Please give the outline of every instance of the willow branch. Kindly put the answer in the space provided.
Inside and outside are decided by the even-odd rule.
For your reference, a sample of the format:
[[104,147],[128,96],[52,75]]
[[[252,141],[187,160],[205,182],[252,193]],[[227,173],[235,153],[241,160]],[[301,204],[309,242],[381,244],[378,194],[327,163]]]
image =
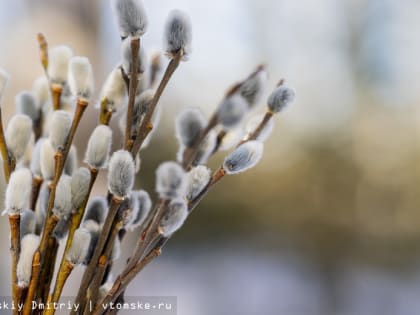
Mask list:
[[145,139],[150,132],[153,128],[151,121],[154,112],[162,94],[166,87],[170,79],[178,67],[183,56],[182,49],[173,57],[169,63],[157,89],[137,132],[137,136],[133,144],[131,151],[133,157],[135,157],[142,145]]
[[125,137],[124,147],[127,151],[132,147],[132,138],[131,133],[133,117],[133,112],[138,84],[138,71],[140,43],[140,38],[136,37],[131,40],[132,61],[131,66],[131,73],[129,87],[129,97],[127,109],[126,122]]
[[[113,224],[115,218],[118,212],[122,199],[114,196],[111,200],[109,211],[100,234],[95,250],[91,259],[85,271],[75,302],[79,305],[81,310],[84,309],[85,303],[86,301],[85,296],[88,288],[95,274],[97,265],[106,243]],[[73,309],[70,314],[74,315],[77,313]]]

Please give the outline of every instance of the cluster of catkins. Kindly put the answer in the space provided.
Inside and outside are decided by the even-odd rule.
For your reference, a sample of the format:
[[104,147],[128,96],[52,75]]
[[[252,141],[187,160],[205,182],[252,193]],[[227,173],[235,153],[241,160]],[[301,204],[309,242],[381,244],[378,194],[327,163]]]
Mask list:
[[[10,118],[4,131],[0,124],[0,140],[4,177],[7,183],[4,213],[9,216],[11,235],[13,296],[14,302],[25,302],[25,314],[30,314],[28,303],[33,300],[56,302],[73,267],[79,265],[87,265],[77,299],[83,304],[89,297],[97,305],[103,300],[114,301],[123,293],[126,278],[136,272],[151,250],[163,245],[167,239],[181,227],[188,216],[208,190],[225,175],[240,173],[256,165],[262,156],[263,144],[273,129],[273,116],[294,100],[294,91],[281,82],[268,97],[265,114],[257,114],[267,79],[266,69],[261,65],[246,78],[232,87],[208,120],[198,108],[187,108],[176,117],[175,126],[179,149],[176,160],[162,163],[156,171],[156,184],[157,200],[153,209],[151,198],[146,191],[133,189],[136,175],[140,169],[140,151],[145,148],[158,124],[161,106],[157,106],[160,95],[180,61],[186,61],[191,51],[192,32],[189,18],[181,11],[172,11],[167,20],[164,37],[165,52],[170,62],[163,76],[159,71],[161,60],[155,56],[150,64],[140,39],[146,31],[148,23],[144,8],[140,0],[113,0],[112,4],[122,40],[121,49],[121,61],[111,72],[102,87],[97,101],[93,101],[93,70],[87,57],[74,56],[72,48],[61,46],[45,49],[47,43],[42,40],[41,57],[45,71],[44,75],[35,80],[32,90],[20,92],[15,99],[17,113]],[[85,166],[79,166],[77,149],[72,142],[85,107],[92,102],[99,103],[100,123],[91,134],[84,155]],[[125,269],[115,281],[111,275],[112,261],[119,258],[119,247],[127,231],[137,231],[139,241]],[[112,138],[115,134],[108,124],[111,117],[120,118],[120,130],[126,139],[122,149],[111,153]],[[98,172],[103,169],[108,171],[107,191],[103,196],[89,197]],[[205,164],[216,152],[231,150],[221,167],[213,173]],[[59,244],[65,247],[58,273],[53,275]],[[9,78],[5,71],[0,70],[0,101]],[[134,44],[136,40],[139,45],[136,50]]]

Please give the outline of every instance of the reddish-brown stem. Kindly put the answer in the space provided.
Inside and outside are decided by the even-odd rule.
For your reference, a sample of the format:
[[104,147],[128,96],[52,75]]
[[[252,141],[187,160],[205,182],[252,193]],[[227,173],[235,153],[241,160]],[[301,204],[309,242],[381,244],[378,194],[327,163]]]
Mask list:
[[[12,259],[11,280],[12,278],[12,295],[13,301],[16,306],[18,302],[17,271],[17,266],[19,258],[20,252],[20,213],[16,214],[9,214],[9,221],[11,237],[11,244],[10,248]],[[17,309],[13,313],[18,315]]]
[[181,49],[173,58],[169,63],[160,83],[148,108],[146,113],[139,127],[138,126],[137,136],[132,146],[131,152],[133,157],[135,157],[142,145],[145,139],[150,132],[153,128],[151,121],[153,114],[162,94],[168,83],[173,74],[178,67],[183,56],[183,52]]
[[130,145],[130,140],[132,140],[131,132],[132,126],[133,116],[133,112],[138,84],[138,71],[140,43],[140,38],[136,37],[131,40],[132,61],[131,66],[131,71],[129,87],[129,97],[127,109],[126,122],[125,137],[124,147],[127,151]]

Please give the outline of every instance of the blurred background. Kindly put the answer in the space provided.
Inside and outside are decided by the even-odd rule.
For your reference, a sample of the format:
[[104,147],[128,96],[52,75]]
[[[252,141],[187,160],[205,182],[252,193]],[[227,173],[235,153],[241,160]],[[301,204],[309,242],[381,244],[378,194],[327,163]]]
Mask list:
[[[161,104],[164,108],[161,125],[150,146],[142,155],[142,166],[137,185],[153,193],[155,167],[161,162],[175,159],[177,144],[174,134],[174,115],[186,106],[197,106],[210,115],[231,84],[245,77],[260,63],[266,64],[270,73],[268,94],[282,77],[297,90],[297,101],[278,116],[274,133],[266,144],[264,159],[258,166],[245,174],[227,178],[214,189],[165,248],[164,254],[149,266],[130,287],[129,295],[177,296],[179,315],[260,314],[347,314],[351,315],[418,314],[420,310],[420,124],[420,65],[419,2],[415,0],[260,0],[225,0],[205,1],[183,0],[144,0],[150,24],[143,41],[149,53],[161,50],[164,21],[171,9],[178,8],[189,13],[193,24],[193,52],[189,61],[182,64],[164,94]],[[118,32],[107,0],[1,0],[0,5],[0,65],[12,75],[4,100],[4,124],[14,109],[14,96],[19,90],[31,88],[33,80],[43,72],[38,60],[36,33],[43,32],[51,45],[68,44],[79,55],[88,56],[94,65],[96,85],[99,89],[108,73],[118,62],[120,49]],[[4,253],[0,273],[0,295],[9,295],[8,224],[3,216],[0,221],[1,248]],[[76,137],[81,159],[90,132],[97,122],[97,111],[91,106]],[[73,295],[83,269],[76,270],[64,295]],[[220,154],[210,163],[215,169],[220,163],[224,154]],[[106,189],[104,181],[96,187],[96,193],[104,193]],[[130,255],[129,243],[124,246],[124,255]]]

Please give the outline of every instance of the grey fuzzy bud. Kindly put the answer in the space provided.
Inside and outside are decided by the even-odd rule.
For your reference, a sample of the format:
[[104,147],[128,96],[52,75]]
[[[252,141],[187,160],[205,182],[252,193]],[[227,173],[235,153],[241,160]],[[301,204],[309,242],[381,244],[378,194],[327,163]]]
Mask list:
[[243,130],[242,126],[238,126],[238,127],[231,129],[227,131],[223,138],[222,138],[218,148],[218,151],[227,151],[237,146],[237,145],[242,139],[245,133],[244,128]]
[[192,33],[192,29],[191,22],[188,16],[184,12],[177,10],[172,10],[169,15],[166,22],[164,39],[166,53],[170,56],[173,56],[177,53],[182,50],[183,55],[186,56],[190,54],[191,50]]
[[163,236],[167,237],[171,235],[175,232],[182,226],[186,219],[188,215],[188,210],[187,205],[184,199],[174,199],[169,205],[166,212],[163,216],[160,223],[159,227],[159,231]]
[[172,162],[164,162],[157,168],[156,173],[156,190],[161,198],[168,199],[180,198],[185,196],[187,187],[188,181],[186,174],[182,167],[178,163]]
[[58,46],[50,49],[48,53],[49,58],[48,69],[48,74],[50,78],[53,83],[63,84],[67,81],[68,73],[68,68],[69,60],[73,57],[73,53],[72,49],[66,46]]
[[116,261],[121,255],[121,243],[119,239],[117,237],[114,242],[114,246],[111,252],[110,258],[112,261]]
[[5,89],[9,80],[9,75],[5,70],[0,68],[0,102],[1,100]]
[[6,191],[5,201],[6,211],[10,214],[14,214],[19,213],[23,210],[29,208],[29,201],[31,193],[32,183],[32,176],[30,170],[26,168],[22,168],[16,170],[11,174],[9,182],[7,186]]
[[139,191],[133,191],[131,197],[132,198],[138,199],[137,200],[137,208],[134,215],[133,214],[133,219],[130,223],[129,227],[128,227],[131,231],[133,230],[142,224],[148,215],[150,211],[152,206],[152,202],[149,195],[146,191],[142,190],[137,190]]
[[125,102],[127,95],[126,85],[124,80],[122,74],[121,68],[116,68],[109,74],[102,88],[100,95],[100,100],[101,102],[105,100],[107,104],[108,110],[112,111],[116,111],[122,107]]
[[114,284],[114,281],[109,279],[99,288],[98,301],[102,301],[107,295],[112,288]]
[[179,114],[176,119],[176,126],[175,124],[176,135],[180,143],[181,144],[186,147],[191,147],[195,142],[197,138],[205,127],[206,123],[206,120],[202,112],[199,109],[192,108],[186,109]]
[[120,34],[122,38],[129,36],[140,36],[144,34],[147,28],[148,22],[145,10],[143,4],[141,0],[112,0],[112,7],[117,20],[118,25]]
[[130,196],[124,199],[121,204],[118,213],[119,219],[122,223],[124,228],[127,228],[131,221],[133,221],[134,217],[136,216],[136,212],[138,209],[138,201],[135,197],[134,199],[132,193],[130,193]]
[[227,174],[235,174],[243,172],[255,166],[260,160],[262,156],[263,152],[263,144],[258,141],[248,141],[241,145],[225,158],[223,165],[223,169],[225,170]]
[[15,114],[10,120],[8,124],[5,136],[6,141],[8,149],[13,156],[16,160],[20,160],[23,156],[26,150],[28,144],[31,138],[32,132],[32,120],[28,116],[21,114]]
[[40,158],[42,144],[45,140],[44,138],[40,138],[36,143],[32,152],[32,158],[30,162],[30,169],[33,175],[36,176],[41,177],[41,156]]
[[98,125],[91,134],[86,151],[85,158],[85,162],[91,167],[96,169],[105,168],[107,165],[111,148],[112,136],[112,132],[111,128],[105,125]]
[[53,231],[53,236],[59,241],[65,238],[67,235],[70,225],[71,218],[70,216],[66,216],[59,220]]
[[200,165],[191,169],[188,173],[188,179],[187,196],[186,196],[188,200],[194,200],[204,189],[208,184],[211,178],[211,171],[208,167]]
[[[246,139],[256,130],[263,119],[265,115],[257,115],[259,116],[252,117],[248,122],[245,127],[247,135],[245,139]],[[274,120],[270,119],[265,125],[263,129],[261,131],[256,140],[257,140],[261,142],[265,142],[272,132],[274,128]]]
[[[122,42],[121,51],[122,67],[126,75],[130,77],[132,70],[131,65],[132,67],[132,60],[133,58],[131,46],[131,41],[132,39],[133,38],[129,37]],[[138,59],[137,72],[142,74],[145,70],[147,65],[147,59],[143,46],[141,46],[139,52]]]
[[68,80],[70,91],[74,97],[89,99],[93,92],[94,88],[94,84],[92,67],[89,61],[86,57],[75,56],[70,59],[69,63]]
[[51,144],[50,140],[49,139],[45,139],[41,144],[40,153],[40,164],[42,176],[45,180],[52,180],[54,176],[55,170],[55,151]]
[[76,145],[72,145],[69,151],[67,158],[65,162],[64,169],[64,173],[71,176],[77,168],[78,167],[78,163],[77,148],[74,146]]
[[32,91],[34,95],[36,98],[38,104],[42,107],[47,103],[50,97],[50,88],[49,83],[47,78],[44,74],[43,76],[39,77],[35,80],[33,84]]
[[21,243],[21,250],[16,272],[17,272],[18,286],[22,288],[27,288],[30,282],[32,274],[32,264],[34,255],[39,246],[40,241],[40,237],[33,234],[29,234],[22,238]]
[[[154,91],[150,89],[144,91],[139,95],[136,98],[135,104],[133,110],[132,130],[131,131],[132,135],[136,135],[137,134],[137,130],[141,122],[142,117],[143,117],[152,101],[154,96]],[[125,129],[126,118],[124,114],[122,117],[124,120],[124,127]]]
[[211,130],[200,146],[195,159],[193,163],[193,167],[198,165],[207,163],[208,160],[212,154],[216,146],[217,140],[217,135],[215,131],[216,130]]
[[228,97],[223,100],[219,107],[217,114],[218,120],[221,125],[226,129],[230,129],[235,127],[241,122],[248,110],[248,105],[245,99],[241,96],[237,94]]
[[120,150],[113,153],[110,160],[109,164],[108,181],[108,187],[111,193],[119,197],[123,197],[127,196],[130,192],[134,184],[135,167],[133,159],[131,155],[128,151]]
[[153,128],[149,133],[145,139],[141,147],[141,149],[145,149],[150,143],[155,133],[160,122],[162,110],[162,107],[158,105],[154,112],[151,120]]
[[91,240],[91,235],[88,229],[80,228],[75,231],[72,243],[66,256],[67,261],[68,261],[73,265],[78,265],[83,263],[88,253],[89,248]]
[[276,113],[280,112],[281,110],[294,101],[295,97],[295,92],[293,89],[283,85],[280,85],[272,92],[268,99],[267,103],[269,108],[271,112]]
[[15,100],[16,105],[17,113],[27,115],[31,120],[35,121],[39,119],[40,115],[40,109],[37,100],[31,91],[23,91],[16,95]]
[[72,208],[71,180],[70,176],[63,174],[58,182],[55,198],[53,210],[54,215],[55,215],[60,219],[65,218],[71,214]]
[[108,204],[106,198],[101,196],[97,196],[97,197],[92,198],[87,207],[84,218],[84,221],[87,221],[92,220],[100,224],[104,223],[108,210]]
[[254,107],[258,104],[261,99],[262,95],[264,92],[265,84],[266,86],[268,76],[266,70],[262,67],[261,67],[252,74],[240,85],[239,92],[242,97],[247,101],[249,106]]
[[85,199],[88,193],[91,179],[91,174],[87,168],[82,167],[77,170],[72,176],[71,183],[71,187],[72,201],[74,209],[79,208]]
[[55,151],[58,151],[59,149],[63,149],[67,140],[69,133],[71,127],[72,121],[71,115],[67,112],[63,110],[55,110],[51,115],[49,122],[49,139]]
[[82,227],[87,230],[88,230],[91,236],[91,240],[89,246],[86,257],[85,256],[84,264],[88,265],[92,257],[97,244],[97,243],[101,229],[98,223],[92,220],[88,220],[83,222]]
[[21,212],[20,227],[20,234],[21,240],[25,235],[29,234],[33,234],[35,233],[36,223],[35,212],[27,209]]
[[44,181],[40,189],[39,196],[37,201],[35,213],[36,225],[36,233],[39,234],[43,227],[46,215],[48,205],[49,197],[50,192],[48,182]]

